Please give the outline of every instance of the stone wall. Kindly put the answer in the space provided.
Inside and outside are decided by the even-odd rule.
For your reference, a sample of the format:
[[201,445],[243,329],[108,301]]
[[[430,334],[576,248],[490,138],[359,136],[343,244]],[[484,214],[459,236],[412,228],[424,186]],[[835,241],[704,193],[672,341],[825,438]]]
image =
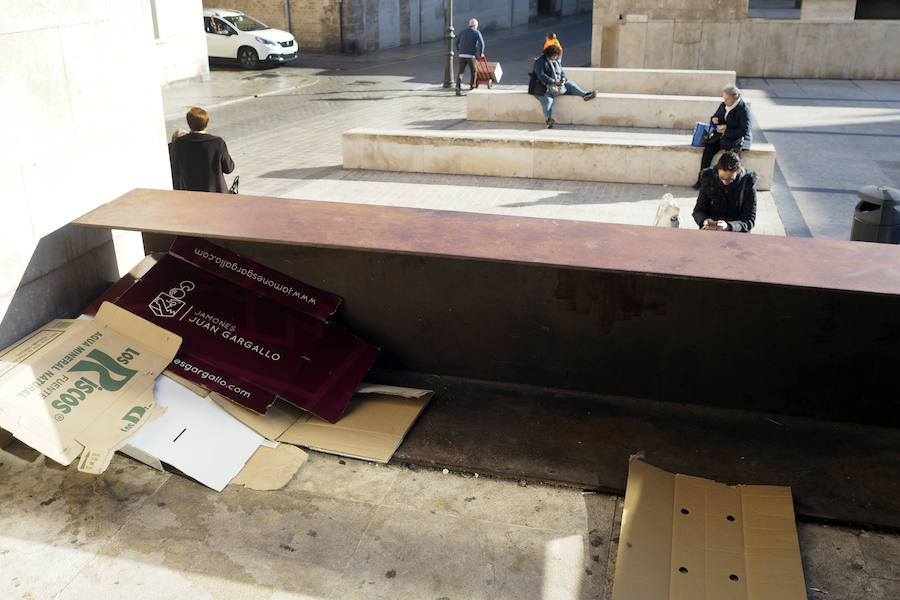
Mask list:
[[53,318],[74,315],[144,255],[139,234],[130,233],[112,236],[109,231],[75,228],[68,224],[74,219],[135,187],[172,189],[151,6],[144,0],[71,0],[67,2],[6,2],[0,26],[0,49],[6,59],[0,80],[0,111],[4,116],[4,143],[0,149],[0,184],[2,192],[4,228],[0,241],[0,347],[4,347]]
[[843,23],[792,22],[781,20],[747,19],[727,22],[680,22],[672,20],[639,22],[625,22],[618,30],[615,67],[633,68],[730,69],[745,77],[865,79],[900,79],[900,25],[899,21],[866,21]]
[[207,48],[202,21],[202,6],[200,0],[150,0],[150,6],[157,59],[159,66],[160,80],[162,84],[195,77],[206,78],[209,72]]
[[[368,52],[386,48],[418,44],[440,40],[445,36],[445,0],[344,0],[342,21],[340,15],[340,3],[336,0],[290,0],[291,31],[297,38],[301,51],[322,52],[335,52],[341,49],[341,33],[343,29],[344,49],[348,52]],[[471,17],[478,18],[480,29],[488,35],[491,31],[527,24],[537,14],[537,0],[454,0],[454,27],[456,32],[465,27]],[[275,28],[287,29],[284,0],[230,0],[228,7],[248,14]],[[558,14],[567,16],[590,11],[593,5],[591,0],[557,0]],[[205,8],[221,7],[222,3],[217,0],[202,0]]]
[[[747,19],[747,0],[719,0],[722,10],[734,18],[711,17],[694,6],[702,0],[684,0],[678,3],[661,0],[594,0],[591,62],[593,66],[627,68],[719,69],[735,70],[740,77],[899,79],[900,73],[900,21],[851,21],[857,0],[803,0],[803,10],[808,19],[793,20]],[[683,18],[672,15],[688,14],[696,10],[695,17]],[[615,11],[627,5],[629,12],[620,14]]]

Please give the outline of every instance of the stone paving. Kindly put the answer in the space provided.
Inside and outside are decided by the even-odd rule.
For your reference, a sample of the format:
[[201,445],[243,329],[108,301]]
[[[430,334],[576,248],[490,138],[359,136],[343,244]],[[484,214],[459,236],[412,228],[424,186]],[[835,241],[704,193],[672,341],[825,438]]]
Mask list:
[[[283,491],[257,492],[230,485],[220,495],[179,476],[158,472],[119,455],[100,478],[56,465],[15,441],[0,453],[0,598],[72,600],[98,598],[323,599],[327,598],[542,599],[610,598],[622,498],[567,489],[422,469],[380,465],[316,453]],[[211,109],[211,131],[226,137],[246,194],[392,204],[556,218],[648,223],[663,191],[672,191],[684,207],[692,207],[692,190],[646,186],[353,171],[340,168],[340,132],[357,126],[463,127],[464,103],[439,87],[441,47],[434,45],[385,52],[376,57],[333,57],[305,56],[299,67],[247,72],[232,68],[214,68],[209,81],[172,85],[164,90],[168,133],[183,126],[183,111],[194,103]],[[846,238],[857,186],[898,180],[900,160],[900,83],[745,80],[765,137],[776,145],[782,181],[760,208],[772,217],[768,233]],[[802,522],[797,525],[810,600],[900,599],[900,535]],[[514,30],[506,39],[488,39],[493,56],[533,43],[547,28],[560,31],[569,65],[585,64],[590,27],[569,21]],[[510,60],[509,83],[522,85],[521,64]]]

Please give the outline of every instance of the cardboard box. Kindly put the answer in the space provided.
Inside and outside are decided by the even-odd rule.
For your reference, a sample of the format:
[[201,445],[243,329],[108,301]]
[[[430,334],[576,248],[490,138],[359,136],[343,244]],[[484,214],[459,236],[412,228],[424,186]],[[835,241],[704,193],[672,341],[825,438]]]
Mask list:
[[363,383],[353,398],[348,409],[337,423],[331,424],[315,416],[282,403],[276,403],[265,416],[255,414],[213,394],[212,396],[224,409],[268,439],[303,446],[328,453],[383,463],[387,463],[433,394],[433,391]]
[[486,74],[483,70],[483,66],[480,62],[476,62],[479,74],[482,76],[489,76],[493,83],[499,83],[502,77],[503,71],[499,62],[489,61],[487,63],[488,67],[488,71]]
[[710,480],[669,473],[635,459],[630,464],[614,580],[612,600],[806,600],[806,592],[790,488],[759,485],[730,486]]
[[167,408],[163,415],[137,432],[120,451],[161,471],[169,466],[219,492],[239,473],[261,445],[277,446],[234,418],[206,396],[198,396],[193,391],[162,375],[156,380],[155,393],[158,405]]
[[[334,423],[345,410],[354,391],[374,361],[378,350],[340,327],[322,320],[335,311],[341,298],[302,283],[210,243],[193,238],[177,238],[168,254],[152,255],[101,297],[182,336],[184,342],[170,368],[173,373],[215,392],[257,413],[264,414],[278,397]],[[85,311],[89,315],[94,305]]]
[[61,464],[68,465],[81,454],[78,470],[96,474],[104,472],[116,450],[159,412],[153,393],[154,380],[172,360],[181,342],[180,337],[116,306],[104,302],[93,320],[57,319],[0,353],[0,426],[28,445]]

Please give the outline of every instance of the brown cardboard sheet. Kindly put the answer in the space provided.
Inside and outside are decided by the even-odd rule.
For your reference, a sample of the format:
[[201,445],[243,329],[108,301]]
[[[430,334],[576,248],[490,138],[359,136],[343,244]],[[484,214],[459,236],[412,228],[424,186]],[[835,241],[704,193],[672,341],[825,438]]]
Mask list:
[[362,383],[352,398],[349,407],[337,423],[333,424],[281,401],[275,403],[265,415],[259,415],[215,394],[210,395],[224,409],[268,439],[306,447],[333,454],[385,463],[389,460],[433,394],[430,390],[415,389]]
[[279,444],[274,448],[260,446],[244,467],[230,483],[239,484],[254,490],[262,491],[275,490],[283,488],[308,459],[308,454],[299,448],[288,444]]
[[803,600],[806,594],[790,487],[754,485],[730,486],[710,480],[667,472],[635,459],[630,464],[614,582],[612,600]]
[[180,337],[112,304],[104,303],[93,320],[57,319],[0,353],[0,425],[23,442],[61,464],[67,465],[80,455],[78,470],[96,474],[105,471],[115,450],[123,446],[136,431],[160,413],[153,392],[155,378],[173,358],[181,343]]

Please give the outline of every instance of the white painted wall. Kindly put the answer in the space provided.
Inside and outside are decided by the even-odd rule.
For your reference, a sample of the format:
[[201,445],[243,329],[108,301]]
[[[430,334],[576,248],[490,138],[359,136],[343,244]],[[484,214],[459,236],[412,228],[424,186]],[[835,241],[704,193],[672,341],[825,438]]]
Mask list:
[[114,240],[108,231],[73,228],[70,221],[135,187],[172,189],[150,0],[63,0],[49,1],[13,0],[5,2],[0,27],[0,53],[5,57],[0,76],[0,112],[4,117],[4,142],[0,148],[0,193],[3,199],[3,233],[0,240],[0,348],[9,344],[52,318],[77,314],[92,298],[143,256],[139,234],[120,234]]
[[160,82],[164,84],[194,77],[207,78],[209,74],[207,50],[202,18],[202,0],[144,0],[150,7],[153,24],[155,47],[159,66]]

